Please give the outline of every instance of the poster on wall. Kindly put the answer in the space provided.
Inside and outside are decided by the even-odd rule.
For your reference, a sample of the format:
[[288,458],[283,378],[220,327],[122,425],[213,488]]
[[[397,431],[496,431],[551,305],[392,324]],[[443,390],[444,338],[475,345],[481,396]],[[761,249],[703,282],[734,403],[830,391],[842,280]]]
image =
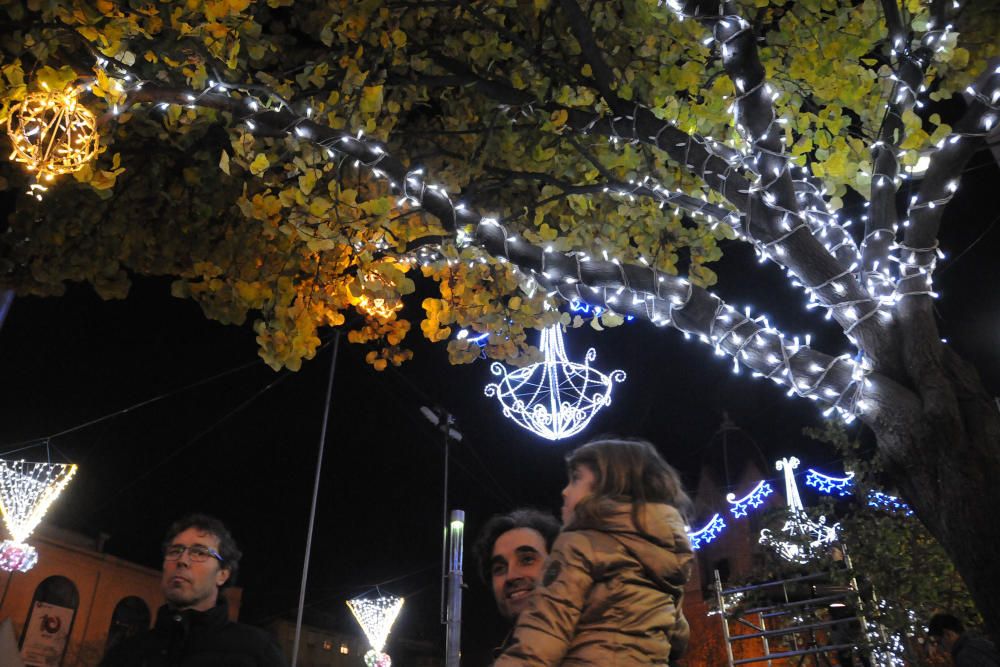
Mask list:
[[21,653],[25,665],[29,667],[60,667],[72,625],[75,609],[63,607],[44,602],[36,601],[33,606],[25,633]]

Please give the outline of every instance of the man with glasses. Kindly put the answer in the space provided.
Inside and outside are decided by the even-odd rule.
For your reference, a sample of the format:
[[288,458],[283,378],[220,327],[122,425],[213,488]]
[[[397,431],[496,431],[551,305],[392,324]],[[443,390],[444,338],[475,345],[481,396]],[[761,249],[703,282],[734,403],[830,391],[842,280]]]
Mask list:
[[226,598],[219,591],[235,582],[241,553],[225,525],[217,519],[203,515],[192,515],[172,524],[164,544],[164,556],[161,586],[167,603],[159,609],[154,627],[149,631],[136,636],[109,650],[100,667],[284,667],[286,662],[276,643],[263,630],[229,621]]

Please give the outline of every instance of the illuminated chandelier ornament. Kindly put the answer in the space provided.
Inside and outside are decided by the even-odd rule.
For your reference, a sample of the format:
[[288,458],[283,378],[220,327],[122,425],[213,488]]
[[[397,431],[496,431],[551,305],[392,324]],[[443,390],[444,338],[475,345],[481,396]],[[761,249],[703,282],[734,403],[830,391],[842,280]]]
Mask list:
[[56,500],[78,469],[75,464],[30,463],[22,460],[14,461],[0,459],[0,512],[12,539],[0,542],[0,569],[7,571],[28,571],[37,561],[37,552],[26,541],[43,517],[52,503]]
[[364,659],[367,667],[391,667],[391,657],[383,651],[391,629],[401,610],[404,601],[402,597],[388,596],[382,596],[375,598],[359,597],[346,602],[367,637],[371,648],[366,654]]
[[767,529],[762,530],[759,542],[776,550],[779,555],[789,561],[804,564],[818,555],[822,547],[836,540],[839,523],[827,527],[825,515],[815,522],[805,513],[794,476],[794,471],[800,463],[796,457],[782,459],[776,462],[776,469],[784,472],[788,517],[781,531],[792,540],[782,539]]
[[595,349],[589,348],[583,364],[569,361],[565,353],[561,325],[556,324],[542,331],[539,348],[545,360],[509,373],[501,363],[494,362],[490,371],[501,379],[497,382],[486,385],[485,393],[488,397],[496,396],[503,407],[503,414],[521,426],[546,439],[557,440],[577,434],[583,430],[597,411],[610,404],[613,382],[621,382],[627,377],[623,370],[615,370],[607,375],[589,366],[596,357]]
[[30,187],[38,199],[46,188],[43,183],[52,181],[55,176],[79,171],[96,156],[99,144],[99,135],[94,114],[78,101],[76,88],[60,92],[46,91],[28,94],[24,100],[12,107],[7,130],[14,148],[9,159],[26,164],[28,171],[35,173],[37,182]]

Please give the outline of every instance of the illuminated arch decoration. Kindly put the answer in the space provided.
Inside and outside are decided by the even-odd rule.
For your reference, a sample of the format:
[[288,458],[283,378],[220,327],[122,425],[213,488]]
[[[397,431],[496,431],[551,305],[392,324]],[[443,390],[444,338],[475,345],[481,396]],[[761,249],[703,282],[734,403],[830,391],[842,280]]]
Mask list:
[[621,382],[627,377],[623,370],[615,370],[607,375],[589,366],[596,357],[595,349],[589,348],[583,364],[569,361],[565,353],[561,326],[557,324],[542,331],[539,348],[545,360],[509,373],[501,362],[492,363],[491,371],[499,380],[486,386],[485,395],[496,397],[503,407],[503,414],[521,426],[544,438],[554,441],[577,434],[585,428],[595,413],[611,402],[611,390],[614,382]]
[[842,497],[851,495],[852,491],[854,474],[853,472],[848,472],[845,477],[835,477],[824,474],[810,468],[807,472],[805,483],[821,492],[829,494],[835,494]]
[[40,192],[46,189],[44,182],[52,181],[56,176],[78,171],[94,159],[98,151],[99,135],[94,114],[78,101],[75,88],[61,92],[43,91],[27,95],[24,100],[12,108],[6,131],[14,147],[9,159],[26,164],[28,171],[35,173],[37,182],[31,186],[31,192],[40,199]]
[[768,481],[761,480],[747,495],[736,501],[734,492],[727,494],[726,499],[731,505],[730,510],[736,518],[746,517],[750,508],[756,509],[762,506],[765,498],[773,493],[774,489]]
[[689,539],[693,550],[698,550],[702,546],[715,540],[726,526],[725,522],[717,512],[706,525],[697,531],[687,533]]
[[794,471],[800,463],[796,457],[782,459],[776,462],[776,469],[784,472],[788,517],[780,532],[794,540],[781,539],[781,535],[775,535],[768,529],[762,529],[759,542],[772,548],[782,557],[789,561],[803,564],[811,560],[820,553],[822,547],[836,540],[839,524],[827,526],[825,515],[817,521],[810,519],[804,510],[794,476]]
[[367,667],[391,667],[391,658],[383,650],[393,625],[397,618],[404,602],[404,598],[392,596],[380,596],[376,598],[360,597],[347,601],[347,605],[363,630],[369,642],[371,648],[366,654],[364,659]]
[[51,505],[58,497],[77,471],[76,464],[29,463],[22,460],[14,461],[0,459],[0,512],[11,538],[0,543],[0,570],[26,572],[37,563],[37,551],[26,542]]

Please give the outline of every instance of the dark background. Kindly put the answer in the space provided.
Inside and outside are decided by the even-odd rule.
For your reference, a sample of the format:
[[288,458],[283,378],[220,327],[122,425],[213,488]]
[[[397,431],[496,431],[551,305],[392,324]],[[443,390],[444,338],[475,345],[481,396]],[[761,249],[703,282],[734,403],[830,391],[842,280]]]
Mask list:
[[[104,303],[87,286],[71,285],[65,298],[16,298],[0,333],[0,455],[150,399],[166,397],[91,426],[51,438],[53,459],[77,462],[81,470],[47,517],[54,524],[90,535],[108,533],[107,551],[158,569],[163,531],[172,520],[192,510],[216,514],[227,522],[243,548],[244,621],[263,624],[279,616],[294,619],[332,345],[296,373],[275,373],[258,359],[252,328],[225,326],[206,320],[195,303],[169,297],[169,278],[137,279],[128,300]],[[400,368],[378,373],[363,362],[365,349],[342,340],[336,370],[307,596],[308,620],[356,632],[343,601],[376,588],[408,598],[394,635],[443,643],[444,629],[438,622],[442,512],[442,436],[420,415],[420,405],[440,406],[453,414],[464,439],[453,448],[449,505],[467,513],[464,654],[474,666],[504,634],[488,591],[478,580],[469,549],[481,524],[492,514],[528,504],[558,512],[565,452],[603,431],[651,438],[693,487],[702,462],[716,458],[721,439],[716,437],[725,410],[743,432],[742,447],[754,441],[770,460],[794,453],[810,466],[839,472],[835,454],[802,436],[802,427],[821,423],[816,405],[787,397],[772,383],[731,373],[731,360],[714,356],[710,348],[639,320],[599,333],[586,327],[566,333],[568,357],[580,360],[588,346],[597,347],[597,369],[624,369],[629,377],[581,436],[557,444],[539,439],[502,417],[498,403],[482,394],[491,378],[488,361],[460,367],[449,366],[444,345],[428,345],[417,332],[409,338],[417,357]],[[975,363],[994,394],[1000,382],[1000,293],[994,252],[998,246],[997,211],[986,195],[1000,183],[996,167],[985,150],[969,168],[942,229],[942,246],[950,255],[937,275],[942,332],[963,356]],[[773,265],[759,267],[747,247],[728,244],[717,291],[734,306],[752,305],[789,335],[814,333],[816,348],[835,354],[849,351],[834,328],[804,308],[805,294],[791,290]],[[43,460],[44,447],[23,451],[24,458]]]

